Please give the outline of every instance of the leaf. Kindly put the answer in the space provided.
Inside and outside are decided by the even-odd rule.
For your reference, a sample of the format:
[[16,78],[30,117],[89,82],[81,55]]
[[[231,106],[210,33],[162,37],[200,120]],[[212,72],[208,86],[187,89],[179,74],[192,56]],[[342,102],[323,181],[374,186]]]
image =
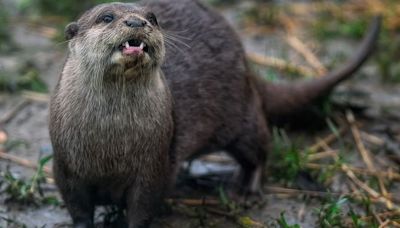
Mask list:
[[282,228],[301,228],[301,226],[297,224],[291,225],[288,224],[285,217],[285,211],[284,211],[280,213],[280,218],[278,219],[277,220],[278,225]]
[[229,204],[229,200],[222,186],[219,186],[218,189],[219,194],[219,198],[221,201],[221,202],[224,206],[228,206]]
[[39,164],[39,168],[43,168],[45,164],[46,164],[51,160],[53,156],[51,155],[47,155],[49,156],[46,156],[40,159]]

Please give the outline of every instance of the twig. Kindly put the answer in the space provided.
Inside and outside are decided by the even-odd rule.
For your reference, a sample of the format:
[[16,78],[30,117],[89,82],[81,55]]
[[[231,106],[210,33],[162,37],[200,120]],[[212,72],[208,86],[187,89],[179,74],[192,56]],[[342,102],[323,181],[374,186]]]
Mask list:
[[59,31],[55,28],[32,22],[28,22],[24,21],[24,25],[25,24],[34,31],[38,33],[39,35],[49,39],[53,39],[57,37],[59,33]]
[[222,216],[226,217],[242,225],[244,224],[242,223],[246,223],[247,227],[249,225],[251,225],[251,227],[267,227],[267,226],[263,224],[248,217],[244,217],[246,218],[246,222],[242,220],[243,217],[238,216],[234,214],[216,209],[207,207],[206,210],[211,213]]
[[[340,192],[329,192],[311,191],[307,190],[293,189],[278,187],[264,187],[265,190],[269,191],[274,194],[283,194],[287,196],[293,196],[297,197],[298,195],[302,194],[313,197],[318,197],[322,198],[331,197],[339,197],[345,195],[352,197],[354,199],[358,199],[360,200],[364,198],[360,195],[360,194]],[[372,197],[371,202],[380,202],[380,201]]]
[[232,163],[232,159],[230,157],[224,156],[220,154],[208,154],[210,155],[206,155],[200,158],[201,160],[209,162],[219,163],[223,164],[228,163]]
[[[322,149],[327,150],[325,151],[330,151],[334,150],[324,141],[321,141],[319,138],[318,141],[319,143],[320,141]],[[338,159],[338,157],[336,153],[332,155],[335,157],[333,158]]]
[[235,220],[235,216],[231,213],[223,211],[213,208],[207,208],[207,211],[218,215],[223,216],[230,218],[234,218]]
[[[322,139],[318,140],[318,142],[317,143],[313,145],[308,148],[310,151],[314,151],[315,152],[322,148],[323,144],[329,145],[337,139],[337,136],[333,133],[330,134]],[[340,135],[344,133],[348,129],[345,127],[341,127],[338,131],[338,132]]]
[[367,150],[362,142],[360,133],[355,123],[355,119],[354,116],[351,111],[347,111],[346,113],[346,117],[350,125],[351,132],[352,132],[354,139],[356,143],[357,148],[361,155],[363,159],[365,164],[366,164],[368,169],[372,171],[375,171],[375,169],[371,159],[369,151]]
[[[0,158],[6,160],[7,160],[25,167],[33,169],[37,169],[38,167],[38,165],[26,159],[22,158],[0,151]],[[47,175],[51,177],[53,175],[52,172],[51,168],[47,166],[46,166],[42,168],[44,169],[43,170]]]
[[329,150],[327,151],[321,152],[313,154],[311,154],[309,155],[307,160],[309,161],[313,161],[322,159],[328,157],[335,157],[336,154],[337,156],[338,150]]
[[381,146],[385,144],[385,141],[382,139],[376,136],[366,132],[362,131],[360,131],[361,135],[362,138],[370,143],[374,144],[378,146]]
[[[372,161],[370,153],[365,147],[364,144],[361,139],[361,135],[359,130],[357,126],[356,125],[356,121],[354,116],[352,112],[351,111],[347,111],[346,113],[346,117],[350,125],[350,128],[356,143],[357,148],[361,155],[365,164],[366,164],[368,169],[373,172],[377,171],[376,170]],[[377,176],[380,188],[383,196],[386,197],[388,196],[388,193],[383,181],[383,179],[379,176]],[[387,202],[387,206],[390,210],[393,206],[389,200],[388,201]]]
[[287,32],[294,33],[295,29],[298,28],[298,24],[294,22],[291,18],[293,16],[290,16],[284,13],[282,13],[279,18],[281,23],[282,23],[284,27]]
[[265,186],[267,187],[264,187],[265,190],[272,193],[282,193],[286,194],[295,195],[303,194],[315,197],[321,197],[334,196],[338,196],[342,195],[342,193],[328,192],[314,191],[306,190],[294,189],[279,187]]
[[379,228],[383,228],[388,226],[391,221],[391,220],[388,219],[386,220],[381,224],[380,224]]
[[299,221],[303,221],[304,220],[305,212],[306,214],[305,208],[306,210],[306,205],[307,204],[303,203],[300,208],[297,214],[297,218]]
[[[400,213],[397,211],[387,211],[389,212],[377,213],[373,213],[373,215],[371,216],[366,216],[358,218],[362,221],[367,222],[368,222],[374,219],[378,221],[380,225],[381,223],[382,225],[382,218],[386,220],[386,219],[391,217],[394,216],[398,215]],[[350,224],[352,223],[352,219],[351,218],[347,218],[346,220],[346,224]]]
[[284,70],[293,72],[305,76],[311,76],[315,73],[314,72],[308,68],[301,66],[297,66],[287,62],[285,60],[273,57],[267,56],[262,55],[254,53],[247,53],[248,58],[253,62],[259,65],[271,67],[276,68],[279,70]]
[[169,198],[171,199],[167,199],[166,201],[171,204],[181,204],[189,206],[211,206],[220,205],[220,203],[218,200],[212,199],[175,199]]
[[305,59],[317,72],[317,76],[321,76],[327,73],[327,69],[325,67],[307,46],[307,45],[303,43],[300,39],[293,35],[295,28],[297,27],[293,20],[291,16],[287,16],[286,14],[282,14],[280,18],[282,23],[285,27],[286,30],[288,34],[286,38],[287,41],[290,46],[302,55]]
[[376,199],[380,202],[384,203],[387,205],[392,205],[392,208],[389,209],[395,208],[396,210],[400,210],[400,207],[397,206],[393,204],[390,200],[386,198],[381,196],[380,194],[357,178],[353,172],[344,164],[342,164],[342,168],[345,172],[348,177],[359,187],[361,188],[371,196]]
[[25,106],[29,104],[30,102],[31,101],[25,99],[19,103],[11,110],[5,114],[0,118],[0,125],[5,124],[12,120],[17,114],[20,110],[22,110]]
[[373,216],[376,220],[376,222],[377,220],[380,225],[384,222],[382,220],[375,211],[376,210],[372,210],[372,212],[371,212]]
[[[376,171],[372,172],[372,171],[360,168],[353,167],[349,166],[347,166],[348,169],[355,173],[364,175],[375,176],[379,176],[387,178],[393,180],[400,180],[400,173],[385,172],[381,171]],[[311,169],[318,169],[318,170],[326,168],[328,168],[329,169],[337,167],[335,165],[325,164],[308,163],[304,165],[306,166],[304,167]]]
[[327,74],[327,70],[314,54],[311,52],[303,42],[293,35],[288,34],[290,35],[287,35],[286,39],[289,45],[303,56],[306,60],[318,73],[317,75],[320,76]]
[[[400,215],[400,212],[398,211],[386,211],[388,212],[378,213],[375,215],[379,217],[380,218],[385,218],[383,219],[390,217],[398,215]],[[371,216],[367,216],[359,218],[364,221],[367,221],[373,219],[373,217]]]
[[365,191],[369,194],[374,198],[379,198],[380,196],[375,190],[371,189],[368,185],[364,183],[356,177],[356,176],[347,166],[343,164],[342,167],[343,170],[347,175],[353,182],[354,183],[359,187]]
[[49,96],[48,94],[35,92],[29,91],[22,91],[22,96],[32,101],[47,102],[49,101]]

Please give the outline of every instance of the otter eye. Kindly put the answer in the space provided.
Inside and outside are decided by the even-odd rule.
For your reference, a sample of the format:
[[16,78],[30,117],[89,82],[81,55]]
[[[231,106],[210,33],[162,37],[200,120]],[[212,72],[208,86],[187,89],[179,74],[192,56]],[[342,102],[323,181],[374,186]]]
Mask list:
[[112,14],[107,14],[103,16],[102,16],[101,20],[105,23],[109,23],[113,21],[114,17]]
[[156,17],[153,13],[149,12],[151,13],[147,13],[146,18],[152,25],[158,26],[158,23]]

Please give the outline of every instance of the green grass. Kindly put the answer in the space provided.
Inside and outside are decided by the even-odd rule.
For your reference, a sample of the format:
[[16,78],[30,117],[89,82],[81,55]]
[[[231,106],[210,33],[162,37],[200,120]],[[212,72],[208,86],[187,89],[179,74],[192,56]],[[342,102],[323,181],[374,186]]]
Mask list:
[[50,196],[44,196],[41,186],[45,179],[45,174],[43,170],[45,165],[49,162],[52,156],[46,156],[38,161],[38,167],[34,175],[28,180],[24,180],[20,178],[15,177],[9,170],[1,174],[3,180],[1,185],[5,185],[4,189],[8,197],[7,201],[27,205],[51,204],[55,205],[59,204],[58,200],[54,197]]
[[280,76],[273,70],[272,69],[268,69],[264,71],[266,72],[265,73],[263,78],[268,81],[274,83],[278,82],[280,80]]
[[29,227],[25,224],[18,221],[14,219],[10,219],[6,217],[0,216],[0,222],[3,221],[6,223],[7,227],[25,228],[27,228]]
[[291,225],[286,221],[285,212],[281,212],[279,219],[277,219],[277,222],[280,228],[301,228],[301,226],[297,224]]
[[389,83],[400,83],[400,55],[398,51],[400,48],[400,40],[394,37],[398,37],[398,34],[391,32],[384,28],[381,34],[379,42],[379,50],[375,56],[375,61],[378,68],[379,73],[381,76],[382,82]]
[[[320,208],[316,209],[316,211],[318,218],[317,222],[317,226],[323,228],[340,227],[363,228],[379,228],[379,223],[375,219],[373,215],[373,211],[371,202],[369,198],[365,198],[363,201],[359,202],[347,196],[344,196],[337,199],[333,198],[327,198],[326,200]],[[357,213],[353,208],[353,207],[357,205],[364,207],[364,210]],[[367,216],[374,219],[361,219],[367,217]]]
[[223,208],[227,211],[232,214],[237,214],[241,212],[242,210],[242,208],[234,201],[230,199],[230,198],[223,187],[221,186],[219,186],[217,190],[218,190],[218,194],[220,203]]
[[[359,40],[364,36],[367,30],[371,17],[364,15],[358,15],[354,19],[350,20],[333,15],[328,12],[320,12],[311,28],[311,30],[315,37],[322,41],[334,38],[341,37]],[[398,51],[400,47],[400,40],[396,38],[399,36],[399,31],[391,31],[383,24],[377,50],[374,55],[374,61],[383,82],[388,83],[400,83],[400,56]]]
[[242,12],[241,15],[241,20],[246,24],[252,24],[260,26],[270,27],[275,25],[278,23],[278,19],[279,13],[281,9],[275,4],[258,3],[253,6],[249,7]]
[[323,204],[321,208],[317,209],[318,220],[317,222],[318,226],[322,228],[341,227],[346,227],[346,226],[343,221],[343,217],[344,213],[343,211],[343,207],[348,201],[349,200],[345,197],[337,199],[328,199],[328,201],[324,204]]
[[273,140],[273,145],[272,154],[270,160],[272,161],[270,167],[274,176],[278,180],[285,181],[287,184],[292,182],[297,176],[299,172],[303,169],[304,165],[307,161],[307,153],[302,152],[297,144],[290,141],[284,130],[274,128],[272,132]]
[[323,16],[318,18],[312,26],[312,32],[318,39],[323,40],[340,37],[345,37],[353,39],[358,39],[362,38],[365,33],[367,29],[369,20],[365,17],[359,17],[355,19],[350,21],[343,19],[338,18],[331,16]]
[[4,6],[4,3],[0,0],[0,52],[10,51],[10,41],[9,22],[9,15],[7,11]]
[[24,67],[19,71],[19,75],[11,74],[4,72],[0,72],[0,91],[15,92],[23,90],[28,90],[37,92],[44,93],[48,92],[48,88],[45,82],[41,78],[39,72],[36,68],[32,67]]
[[28,148],[29,146],[29,145],[26,141],[20,140],[10,140],[10,139],[8,140],[1,145],[3,147],[4,151],[9,151],[13,149],[20,148],[18,147]]

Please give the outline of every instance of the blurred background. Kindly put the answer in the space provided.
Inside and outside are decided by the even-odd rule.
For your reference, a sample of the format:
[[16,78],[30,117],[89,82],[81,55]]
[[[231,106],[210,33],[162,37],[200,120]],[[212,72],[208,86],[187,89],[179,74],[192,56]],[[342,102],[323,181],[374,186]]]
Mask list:
[[[295,80],[312,80],[341,65],[356,50],[374,14],[383,14],[383,27],[379,40],[379,46],[373,56],[353,78],[337,88],[333,94],[313,110],[303,122],[295,126],[284,124],[273,127],[273,149],[270,154],[265,176],[262,199],[241,204],[229,197],[230,181],[238,168],[223,152],[186,164],[175,199],[168,199],[169,214],[155,223],[155,227],[369,227],[400,227],[400,4],[399,0],[337,0],[333,1],[291,0],[203,0],[222,14],[235,29],[243,42],[253,69],[261,76],[274,83],[283,83]],[[0,0],[0,227],[69,227],[70,220],[51,178],[51,158],[52,150],[47,130],[48,107],[49,94],[57,81],[67,54],[67,43],[64,39],[64,27],[93,5],[106,2],[102,0]],[[97,212],[96,220],[112,221],[116,215],[111,207]],[[177,33],[184,43],[184,33]]]

